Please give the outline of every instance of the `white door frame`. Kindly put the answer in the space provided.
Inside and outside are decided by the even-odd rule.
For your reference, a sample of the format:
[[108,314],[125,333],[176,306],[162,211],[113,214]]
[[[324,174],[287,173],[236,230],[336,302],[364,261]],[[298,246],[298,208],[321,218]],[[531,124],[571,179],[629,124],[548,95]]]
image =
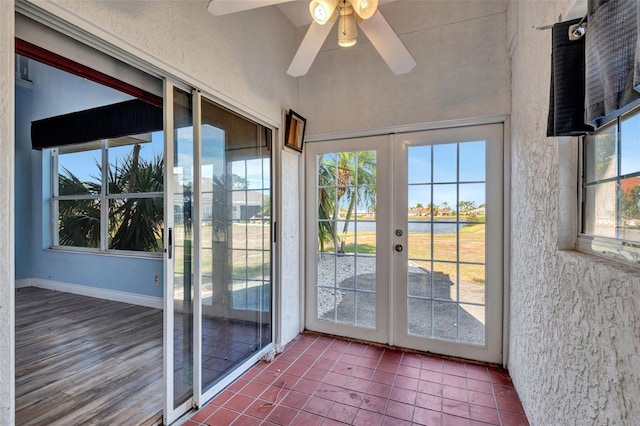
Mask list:
[[376,327],[372,329],[317,319],[317,293],[316,288],[318,257],[317,252],[317,211],[316,204],[317,182],[317,155],[322,153],[376,150],[378,167],[376,183],[379,199],[388,199],[391,195],[391,162],[387,161],[392,155],[388,136],[376,136],[364,138],[342,140],[331,142],[308,144],[306,148],[306,169],[309,174],[306,180],[306,234],[305,243],[307,259],[306,266],[306,278],[305,323],[307,328],[329,334],[337,334],[382,343],[388,342],[390,329],[386,318],[389,318],[388,305],[390,274],[390,237],[383,232],[378,232],[379,229],[388,229],[391,223],[389,204],[376,203],[376,245],[377,249],[376,270]]
[[407,264],[407,250],[393,253],[394,278],[397,302],[394,306],[398,309],[394,334],[394,344],[404,347],[464,358],[496,363],[502,363],[503,273],[503,175],[502,171],[503,151],[503,124],[498,124],[425,131],[396,135],[394,176],[395,186],[393,203],[395,207],[394,216],[394,229],[402,229],[405,233],[400,237],[393,236],[394,243],[407,247],[407,193],[408,147],[413,146],[429,146],[443,144],[484,140],[486,144],[485,152],[486,192],[485,271],[486,276],[485,301],[485,337],[483,346],[469,344],[441,339],[431,339],[409,335],[407,320],[407,269],[402,266]]
[[[509,343],[508,329],[509,325],[509,308],[508,304],[509,290],[509,254],[510,216],[509,202],[510,198],[510,151],[508,142],[509,128],[509,117],[500,115],[414,124],[361,130],[340,132],[314,135],[307,138],[306,152],[306,200],[305,205],[307,214],[306,227],[306,242],[305,249],[307,253],[316,253],[315,223],[309,216],[316,217],[314,199],[316,178],[314,168],[311,162],[316,160],[310,153],[314,146],[333,141],[342,141],[346,145],[346,140],[375,136],[383,136],[389,139],[389,144],[393,145],[396,139],[403,133],[445,129],[452,130],[472,126],[477,126],[497,124],[501,126],[501,145],[500,154],[493,159],[491,171],[501,175],[501,186],[497,189],[502,191],[502,201],[500,213],[502,220],[499,230],[502,237],[499,242],[502,266],[500,270],[502,277],[500,309],[496,309],[495,314],[499,316],[501,321],[500,335],[502,340],[496,346],[500,352],[499,359],[492,357],[493,361],[506,366]],[[307,293],[305,300],[305,328],[309,328],[309,317],[315,314],[315,301],[310,300],[310,294],[316,290],[310,284],[304,287]],[[316,263],[307,261],[305,277],[308,284],[311,275],[315,274]],[[389,336],[389,344],[396,344],[395,327],[390,323]],[[469,357],[468,352],[462,351],[458,356]],[[391,265],[390,270],[390,276],[396,273]],[[335,333],[337,329],[333,328],[326,333]],[[394,295],[389,294],[389,299],[393,300]],[[397,166],[394,159],[394,174]]]

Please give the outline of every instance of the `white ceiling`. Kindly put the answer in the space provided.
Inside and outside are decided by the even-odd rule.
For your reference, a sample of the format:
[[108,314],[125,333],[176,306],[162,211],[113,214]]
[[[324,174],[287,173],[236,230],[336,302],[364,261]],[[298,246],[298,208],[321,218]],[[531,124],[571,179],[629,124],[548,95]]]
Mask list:
[[309,9],[309,0],[297,0],[286,3],[281,4],[277,6],[288,18],[296,27],[304,26],[310,24],[311,20]]

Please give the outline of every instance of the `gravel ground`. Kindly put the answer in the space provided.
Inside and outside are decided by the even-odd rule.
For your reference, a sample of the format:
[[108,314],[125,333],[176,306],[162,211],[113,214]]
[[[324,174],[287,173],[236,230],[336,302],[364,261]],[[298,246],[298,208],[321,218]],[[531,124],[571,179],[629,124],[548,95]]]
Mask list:
[[[455,286],[447,275],[435,272],[433,279],[433,297],[444,301],[432,301],[424,298],[431,298],[431,272],[411,263],[408,268],[409,280],[409,294],[416,297],[409,300],[409,333],[420,336],[456,340],[456,329],[459,341],[484,345],[484,308],[472,306],[459,307],[454,303],[448,303],[447,300],[455,300]],[[360,256],[321,254],[318,260],[318,277],[317,284],[332,287],[335,281],[337,288],[321,288],[318,292],[318,317],[320,318],[355,324],[371,328],[375,327],[375,296],[354,290],[374,291],[376,282],[375,273],[375,256]],[[462,300],[484,300],[484,284],[460,282],[460,296]]]

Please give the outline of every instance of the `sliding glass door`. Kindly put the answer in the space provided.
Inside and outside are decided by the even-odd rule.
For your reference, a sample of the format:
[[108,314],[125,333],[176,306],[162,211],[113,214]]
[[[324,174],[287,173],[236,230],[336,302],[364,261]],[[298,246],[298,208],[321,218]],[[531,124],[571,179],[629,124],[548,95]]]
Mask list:
[[177,88],[171,88],[172,103],[166,114],[174,127],[168,131],[167,163],[171,164],[168,214],[167,253],[166,315],[165,322],[165,422],[171,422],[192,407],[202,405],[272,347],[272,321],[271,152],[271,130],[236,114],[204,98],[197,92],[189,93]]

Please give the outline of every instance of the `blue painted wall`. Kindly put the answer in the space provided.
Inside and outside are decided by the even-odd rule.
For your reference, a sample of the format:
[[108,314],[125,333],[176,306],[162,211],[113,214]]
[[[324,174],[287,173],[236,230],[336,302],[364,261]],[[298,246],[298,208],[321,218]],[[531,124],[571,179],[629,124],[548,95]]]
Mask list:
[[[15,134],[16,139],[15,152],[15,244],[15,279],[29,278],[29,263],[32,239],[30,216],[32,209],[32,175],[31,158],[32,154],[29,145],[21,142],[30,138],[30,121],[16,121]],[[15,105],[16,117],[25,116],[32,109],[31,100],[32,102],[31,92],[29,88],[16,84]]]
[[[48,151],[36,151],[31,149],[30,130],[31,121],[93,106],[96,101],[107,103],[104,99],[112,90],[77,77],[32,62],[29,76],[33,83],[32,87],[16,87],[16,186],[15,259],[16,279],[37,278],[91,287],[128,292],[148,296],[163,297],[163,258],[145,258],[129,256],[95,253],[81,253],[50,249],[51,245],[50,197],[51,187],[51,157]],[[79,102],[64,102],[68,94],[74,92],[83,94]],[[156,275],[161,277],[161,285],[154,285]],[[89,105],[81,105],[82,100]],[[112,99],[116,102],[122,99]]]

